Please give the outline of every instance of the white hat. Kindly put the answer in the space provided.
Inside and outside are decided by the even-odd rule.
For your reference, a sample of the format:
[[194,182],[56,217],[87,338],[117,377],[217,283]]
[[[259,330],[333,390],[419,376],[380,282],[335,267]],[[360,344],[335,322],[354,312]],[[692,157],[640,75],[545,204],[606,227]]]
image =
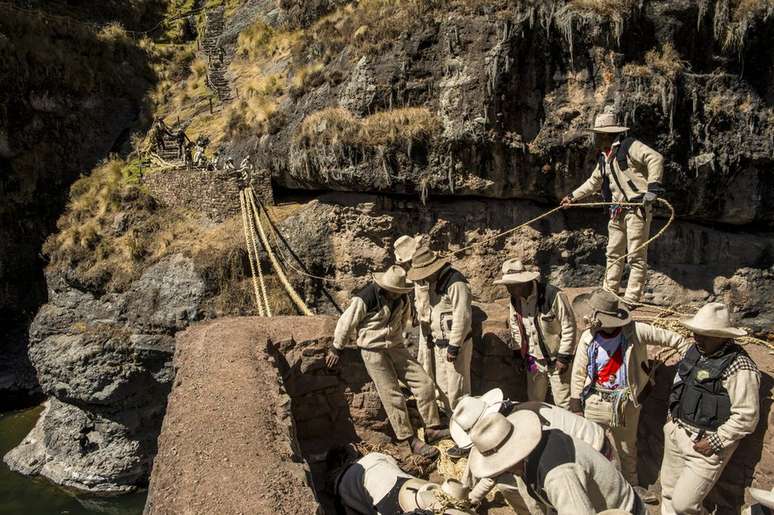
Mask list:
[[594,121],[594,125],[591,131],[598,133],[618,133],[628,131],[629,127],[619,125],[615,112],[614,106],[606,106],[603,113],[596,116]]
[[396,240],[393,245],[394,248],[395,260],[397,264],[403,264],[411,261],[419,245],[419,237],[415,238],[407,235],[403,235]]
[[[411,478],[402,485],[398,495],[398,503],[401,509],[405,511],[419,510],[431,510],[435,511],[441,506],[439,497],[436,492],[442,492],[448,496],[456,499],[467,500],[468,489],[462,485],[459,481],[452,479],[448,479],[441,485],[420,479],[416,478]],[[444,510],[444,515],[461,515],[466,512],[453,509]]]
[[479,419],[486,415],[498,412],[504,397],[502,390],[498,388],[495,388],[478,397],[465,396],[459,400],[451,419],[449,427],[452,438],[457,446],[462,449],[469,449],[472,445],[469,433]]
[[695,333],[702,335],[714,337],[726,337],[731,338],[744,336],[748,333],[742,329],[731,326],[729,311],[723,303],[709,303],[701,308],[693,317],[681,320],[681,324]]
[[373,275],[374,282],[380,287],[391,292],[403,294],[407,293],[413,289],[413,286],[407,284],[406,275],[406,271],[402,268],[396,265],[392,265],[383,273],[377,273]]
[[473,445],[468,461],[471,473],[477,478],[491,478],[497,476],[518,463],[528,456],[540,442],[542,435],[542,427],[539,417],[532,411],[517,411],[506,418],[498,413],[488,415],[479,420],[470,433]]
[[504,262],[502,266],[502,278],[494,281],[493,284],[517,284],[530,282],[540,278],[540,274],[538,271],[526,269],[521,260],[515,259],[511,259]]
[[771,490],[767,490],[755,488],[750,488],[750,493],[752,498],[764,506],[768,508],[774,508],[774,488]]

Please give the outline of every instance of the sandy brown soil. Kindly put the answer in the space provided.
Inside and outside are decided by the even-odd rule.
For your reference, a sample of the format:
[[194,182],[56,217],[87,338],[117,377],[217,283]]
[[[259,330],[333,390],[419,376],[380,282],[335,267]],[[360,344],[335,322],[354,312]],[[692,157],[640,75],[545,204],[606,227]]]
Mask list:
[[178,337],[175,358],[177,373],[174,389],[170,396],[151,483],[146,513],[151,514],[314,514],[318,506],[303,463],[292,449],[285,410],[289,400],[279,388],[277,371],[264,352],[267,337],[312,338],[331,329],[327,318],[274,317],[270,320],[258,318],[223,319],[193,327]]

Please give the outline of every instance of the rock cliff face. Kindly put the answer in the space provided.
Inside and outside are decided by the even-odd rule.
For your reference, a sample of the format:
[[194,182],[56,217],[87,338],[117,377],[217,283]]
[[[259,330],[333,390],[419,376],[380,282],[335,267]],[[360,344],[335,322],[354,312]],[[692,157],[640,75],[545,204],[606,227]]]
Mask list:
[[[134,123],[152,76],[141,51],[124,34],[96,29],[85,19],[19,8],[13,2],[0,5],[0,81],[4,86],[0,98],[0,195],[3,199],[0,208],[0,319],[4,320],[0,332],[0,373],[1,405],[11,404],[37,389],[35,376],[26,357],[26,329],[37,309],[47,299],[43,269],[45,264],[40,256],[42,242],[56,229],[55,223],[65,204],[70,184],[110,151],[116,151],[128,137],[128,128]],[[152,20],[135,12],[113,11],[117,2],[107,2],[100,22],[116,21],[107,13],[135,16],[146,23]]]
[[38,313],[31,326],[29,354],[44,392],[52,399],[32,433],[5,458],[11,468],[26,474],[40,474],[60,484],[94,492],[120,492],[132,490],[145,481],[156,449],[156,442],[174,373],[171,366],[174,334],[201,316],[201,307],[206,285],[189,259],[176,255],[148,269],[125,293],[104,295],[99,298],[70,286],[58,275],[48,275],[49,301]]

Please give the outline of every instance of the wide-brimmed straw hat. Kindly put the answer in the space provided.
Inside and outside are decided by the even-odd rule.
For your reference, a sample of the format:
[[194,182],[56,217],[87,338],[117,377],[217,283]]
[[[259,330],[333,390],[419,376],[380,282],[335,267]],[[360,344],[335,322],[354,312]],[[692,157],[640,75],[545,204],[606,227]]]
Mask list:
[[373,274],[373,279],[376,284],[385,290],[396,293],[404,294],[413,290],[413,287],[407,283],[406,271],[402,268],[396,265],[391,265],[385,272]]
[[579,295],[572,301],[572,307],[575,314],[582,319],[586,317],[590,320],[597,320],[602,328],[615,328],[624,326],[630,323],[632,319],[628,310],[620,306],[618,297],[605,290],[599,289],[592,292]]
[[726,337],[731,338],[744,336],[748,333],[741,328],[733,327],[730,320],[730,315],[726,306],[721,303],[709,303],[704,306],[692,317],[681,320],[681,324],[688,329],[697,334],[714,337]]
[[439,256],[427,247],[422,247],[417,250],[412,259],[412,266],[408,273],[408,280],[415,281],[425,279],[441,269],[449,263],[446,259]]
[[471,473],[477,478],[492,478],[502,473],[528,456],[540,442],[542,434],[542,427],[539,417],[531,411],[517,411],[506,418],[500,412],[488,415],[479,420],[473,428],[470,434],[473,444],[469,458],[469,465]]
[[629,127],[623,126],[619,124],[614,108],[611,106],[607,106],[603,113],[597,115],[594,121],[594,125],[590,130],[596,133],[621,133],[629,130]]
[[541,274],[535,270],[529,269],[523,264],[521,260],[515,259],[511,259],[504,262],[502,266],[502,277],[492,282],[495,284],[502,284],[506,285],[511,284],[518,284],[530,282],[539,279]]
[[407,235],[403,235],[396,240],[393,245],[394,249],[395,259],[397,264],[403,264],[411,261],[419,245],[419,237],[412,237]]
[[478,397],[465,396],[459,400],[452,415],[449,427],[452,439],[459,448],[468,449],[473,445],[469,433],[475,425],[478,420],[489,414],[498,412],[504,397],[502,390],[498,388],[495,388]]
[[771,490],[767,490],[755,488],[750,488],[750,494],[753,499],[768,508],[774,508],[774,488]]

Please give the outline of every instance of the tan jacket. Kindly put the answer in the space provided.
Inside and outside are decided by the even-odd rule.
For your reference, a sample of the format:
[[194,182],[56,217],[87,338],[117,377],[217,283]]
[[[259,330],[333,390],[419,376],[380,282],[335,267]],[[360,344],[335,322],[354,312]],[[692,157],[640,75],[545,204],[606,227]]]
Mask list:
[[[349,306],[339,318],[334,333],[333,346],[338,349],[343,348],[353,337],[355,330],[357,335],[356,343],[358,347],[373,350],[393,348],[404,344],[403,331],[404,327],[410,323],[411,313],[409,303],[406,296],[402,297],[396,306],[395,311],[391,310],[388,301],[376,292],[376,296],[366,297],[373,304],[371,310],[362,296],[354,296]],[[375,287],[371,285],[364,290]]]
[[[529,342],[529,353],[538,358],[554,360],[559,356],[569,359],[575,352],[576,328],[575,318],[570,304],[565,294],[559,290],[550,308],[546,313],[541,313],[537,291],[537,281],[532,293],[528,299],[518,299],[518,306],[514,306],[513,299],[510,304],[510,327],[513,340],[517,351],[521,346],[522,337],[518,322],[517,311],[524,319],[524,326]],[[535,324],[539,324],[539,329],[549,356],[543,356],[538,340],[538,334],[534,328]]]
[[[527,410],[534,412],[539,416],[545,429],[557,429],[572,437],[585,442],[597,451],[601,451],[605,442],[605,431],[601,426],[580,416],[558,407],[544,402],[533,401],[519,403],[514,407],[514,411]],[[469,495],[470,501],[475,504],[480,503],[496,485],[495,479],[489,478],[483,478],[476,482],[467,466],[463,473],[462,482],[471,489]]]
[[472,298],[470,288],[466,281],[453,281],[445,291],[438,292],[438,287],[448,278],[448,274],[460,274],[450,266],[441,274],[436,284],[429,287],[429,299],[431,311],[430,326],[433,339],[436,344],[443,341],[448,341],[448,345],[460,347],[472,337]]
[[[682,357],[690,346],[690,341],[674,332],[658,328],[642,322],[632,322],[622,329],[623,336],[629,344],[624,359],[627,369],[627,374],[630,390],[630,400],[638,407],[637,397],[645,387],[649,378],[643,364],[647,365],[648,361],[647,345],[665,347],[675,349]],[[572,370],[571,383],[571,398],[580,400],[584,390],[592,381],[587,372],[589,360],[588,349],[593,338],[591,332],[586,329],[580,337]]]
[[[661,186],[663,175],[663,166],[664,160],[661,154],[636,139],[631,145],[628,152],[628,166],[627,170],[620,170],[618,162],[615,158],[620,141],[615,142],[610,157],[605,156],[605,172],[610,175],[609,181],[613,202],[628,202],[646,193],[656,185]],[[598,162],[590,177],[571,194],[573,200],[580,200],[599,191],[603,182],[603,172]]]

